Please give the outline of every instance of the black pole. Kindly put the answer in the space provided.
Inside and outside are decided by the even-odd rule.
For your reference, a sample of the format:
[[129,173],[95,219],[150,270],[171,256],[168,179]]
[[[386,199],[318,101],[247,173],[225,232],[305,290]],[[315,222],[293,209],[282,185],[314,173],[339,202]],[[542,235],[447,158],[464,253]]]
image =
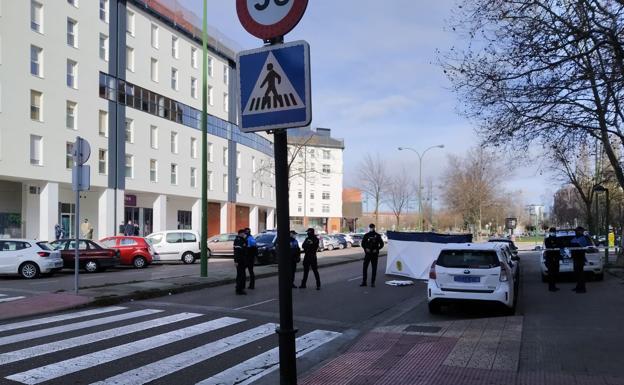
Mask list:
[[609,194],[609,190],[605,188],[605,200],[606,200],[605,204],[606,208],[605,217],[606,244],[605,251],[605,265],[608,265],[609,261],[608,257],[609,255],[609,237],[610,233],[609,228],[609,213],[610,209]]
[[280,385],[297,385],[295,335],[298,330],[294,330],[293,319],[292,286],[292,267],[290,253],[288,177],[288,167],[287,134],[285,130],[275,130],[274,135],[274,145],[276,192],[277,230],[277,250],[279,273],[279,291],[280,325],[276,331],[279,335]]

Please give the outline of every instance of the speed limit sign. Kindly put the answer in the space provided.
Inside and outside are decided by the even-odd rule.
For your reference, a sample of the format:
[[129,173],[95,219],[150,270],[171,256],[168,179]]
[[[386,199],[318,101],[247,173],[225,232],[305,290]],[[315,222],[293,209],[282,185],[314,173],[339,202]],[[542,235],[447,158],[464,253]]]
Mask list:
[[251,34],[263,40],[268,40],[286,35],[289,32],[299,23],[307,7],[308,0],[236,0],[237,14],[244,28]]

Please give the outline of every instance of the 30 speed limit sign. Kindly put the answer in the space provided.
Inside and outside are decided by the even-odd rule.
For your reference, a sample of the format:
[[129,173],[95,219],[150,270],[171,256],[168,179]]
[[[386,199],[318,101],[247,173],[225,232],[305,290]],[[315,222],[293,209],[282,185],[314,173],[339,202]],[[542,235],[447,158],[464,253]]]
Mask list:
[[308,0],[237,0],[236,4],[238,16],[243,26],[250,34],[264,40],[268,40],[286,35],[289,32],[299,23],[307,7]]

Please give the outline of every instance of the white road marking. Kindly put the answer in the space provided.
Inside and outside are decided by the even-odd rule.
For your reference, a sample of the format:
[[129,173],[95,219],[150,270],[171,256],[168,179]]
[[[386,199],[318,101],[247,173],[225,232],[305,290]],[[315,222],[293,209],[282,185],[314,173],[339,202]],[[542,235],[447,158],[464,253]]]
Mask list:
[[61,326],[25,332],[4,337],[0,337],[0,346],[23,341],[77,330],[106,324],[134,318],[159,313],[163,310],[146,309],[138,311],[111,316],[102,318],[98,318],[86,321],[75,323],[66,324]]
[[361,279],[362,277],[363,279],[363,276],[359,276],[348,280],[348,282],[349,282]]
[[181,313],[173,315],[155,319],[112,329],[58,341],[14,351],[0,354],[0,365],[11,363],[51,353],[104,340],[154,328],[197,317],[202,315],[197,313]]
[[236,310],[240,310],[248,308],[257,306],[263,304],[267,303],[278,300],[276,299],[271,299],[264,301],[249,305],[233,309]]
[[225,317],[219,319],[192,326],[118,346],[66,360],[8,376],[7,379],[31,385],[47,381],[86,369],[143,352],[205,333],[244,321],[243,319]]
[[[275,348],[245,361],[196,384],[197,385],[232,385],[230,384],[245,385],[250,384],[256,381],[260,378],[278,369],[279,367],[279,348]],[[340,336],[341,333],[320,330],[316,330],[296,339],[296,344],[297,358]]]
[[16,297],[12,297],[4,298],[0,298],[0,303],[5,302],[9,302],[21,299],[26,298],[25,296],[20,296]]
[[34,326],[50,323],[95,315],[126,309],[125,307],[110,306],[112,307],[107,307],[89,310],[70,313],[55,316],[40,318],[32,320],[8,324],[0,325],[0,332],[1,332]]
[[150,364],[92,384],[90,385],[134,385],[145,384],[196,364],[244,345],[260,339],[274,334],[277,324],[268,323],[235,335],[224,338],[188,351],[172,356]]

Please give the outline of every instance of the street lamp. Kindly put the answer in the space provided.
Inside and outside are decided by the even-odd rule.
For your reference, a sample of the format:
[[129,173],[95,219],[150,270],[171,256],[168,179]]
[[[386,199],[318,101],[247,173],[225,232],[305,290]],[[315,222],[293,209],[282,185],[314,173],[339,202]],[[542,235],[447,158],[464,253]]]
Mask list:
[[422,154],[416,150],[410,147],[398,147],[398,151],[408,150],[416,153],[419,159],[419,181],[418,194],[419,210],[419,214],[421,218],[420,225],[420,231],[423,231],[424,227],[424,217],[422,211],[422,162],[423,158],[427,151],[436,148],[440,148],[440,149],[444,148],[444,144],[439,144],[441,145],[436,145],[429,147],[422,152]]
[[605,205],[606,210],[605,217],[605,226],[606,230],[605,237],[605,265],[607,265],[609,260],[608,261],[609,247],[609,210],[610,206],[609,197],[609,190],[601,185],[595,185],[592,190],[597,193],[600,192],[604,192],[606,199]]

